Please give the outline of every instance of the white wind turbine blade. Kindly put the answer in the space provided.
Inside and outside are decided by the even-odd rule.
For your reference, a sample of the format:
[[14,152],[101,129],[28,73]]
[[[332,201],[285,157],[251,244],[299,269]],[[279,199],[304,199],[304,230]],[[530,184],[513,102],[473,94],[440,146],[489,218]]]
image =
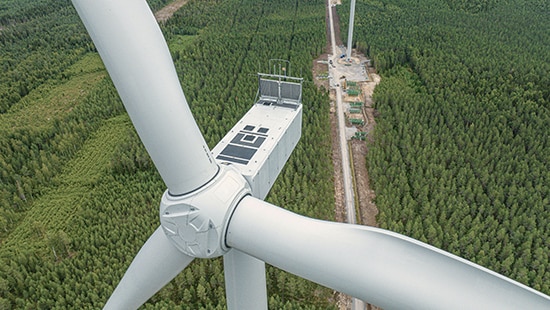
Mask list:
[[[175,195],[183,194],[194,190],[206,183],[216,175],[218,169],[191,114],[181,88],[164,38],[145,1],[120,0],[116,1],[94,0],[75,0],[73,3],[92,38],[134,124],[142,140],[167,186],[170,192]],[[145,244],[137,255],[106,305],[104,309],[135,309],[146,301],[187,266],[193,258],[182,253],[174,247],[159,227]]]
[[[72,1],[92,38],[134,124],[142,140],[167,186],[171,194],[178,195],[193,191],[213,178],[218,169],[191,114],[177,78],[169,52],[161,32],[145,1],[136,1],[74,0]],[[253,309],[267,308],[267,296],[265,284],[265,263],[238,251],[231,251],[224,259],[226,272],[229,309]],[[127,291],[129,270],[105,308],[124,302],[126,297],[135,295],[120,292]],[[146,298],[134,304],[139,306],[153,295],[145,294]],[[139,255],[135,258],[138,263],[142,260]]]
[[228,309],[249,310],[259,310],[268,308],[267,301],[266,279],[265,270],[265,263],[249,255],[232,248],[223,258],[224,264],[224,269],[227,305]]
[[159,226],[140,250],[134,259],[117,287],[105,305],[104,309],[108,310],[131,309],[136,309],[144,303],[183,270],[193,259],[193,257],[188,256],[179,251],[171,242]]
[[248,196],[241,201],[234,212],[227,229],[227,245],[249,254],[277,267],[323,285],[388,309],[550,309],[550,297],[478,265],[413,239],[394,233],[376,228],[315,220],[292,213],[258,199]]
[[95,44],[139,135],[171,194],[180,195],[193,191],[206,183],[216,175],[218,168],[210,152],[190,111],[182,90],[166,43],[158,25],[145,1],[125,0],[73,0],[74,5]]

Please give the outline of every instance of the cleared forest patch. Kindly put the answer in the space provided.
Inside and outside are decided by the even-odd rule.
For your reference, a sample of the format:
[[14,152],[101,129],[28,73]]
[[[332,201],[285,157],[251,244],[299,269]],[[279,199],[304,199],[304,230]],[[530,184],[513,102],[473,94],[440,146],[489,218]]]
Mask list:
[[17,128],[30,126],[39,127],[51,125],[54,119],[61,119],[71,111],[78,103],[82,101],[97,84],[101,80],[106,77],[106,72],[97,54],[89,54],[79,61],[66,71],[68,79],[60,81],[49,81],[31,92],[16,104],[9,109],[8,113],[0,114],[0,122],[1,130],[16,130]]
[[25,217],[8,237],[3,241],[0,253],[14,251],[18,248],[23,248],[27,251],[37,254],[48,256],[48,241],[47,236],[61,232],[67,232],[74,221],[74,216],[81,211],[81,205],[94,194],[94,186],[107,171],[108,164],[112,157],[117,145],[124,142],[126,129],[131,126],[127,116],[119,116],[108,121],[87,141],[74,159],[67,163],[63,172],[52,181],[52,188],[39,198],[34,201],[32,209],[26,211]]

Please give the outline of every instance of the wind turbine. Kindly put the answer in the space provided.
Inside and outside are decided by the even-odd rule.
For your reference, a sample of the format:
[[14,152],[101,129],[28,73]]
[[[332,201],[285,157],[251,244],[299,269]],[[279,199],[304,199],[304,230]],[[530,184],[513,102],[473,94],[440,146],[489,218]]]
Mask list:
[[348,30],[348,38],[346,55],[347,59],[345,59],[349,62],[351,62],[352,52],[352,46],[353,32],[354,22],[355,8],[356,0],[351,0],[350,7],[350,14]]
[[141,248],[107,303],[104,309],[136,309],[178,274],[195,258],[211,258],[223,255],[228,309],[267,309],[264,262],[312,281],[388,309],[461,309],[468,308],[491,309],[550,309],[550,297],[478,265],[413,239],[383,229],[316,220],[298,215],[262,201],[298,141],[301,131],[301,80],[287,81],[287,77],[259,76],[260,99],[211,152],[207,147],[188,106],[179,82],[164,38],[146,2],[135,0],[72,0],[98,50],[138,133],[167,187],[160,203],[160,226]]

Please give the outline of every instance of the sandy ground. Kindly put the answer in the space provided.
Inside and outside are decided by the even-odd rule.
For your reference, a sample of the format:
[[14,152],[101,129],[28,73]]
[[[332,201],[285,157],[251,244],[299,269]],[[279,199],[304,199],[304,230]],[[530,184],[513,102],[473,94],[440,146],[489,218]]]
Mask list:
[[172,17],[173,14],[184,5],[189,1],[187,0],[176,0],[161,9],[154,14],[157,21],[161,23],[165,22]]
[[360,214],[361,224],[372,226],[377,226],[376,217],[378,211],[374,203],[375,194],[370,185],[370,180],[366,164],[366,159],[368,155],[368,151],[369,145],[373,143],[373,131],[376,124],[375,117],[376,110],[372,107],[372,94],[376,85],[380,82],[380,77],[374,73],[370,73],[369,76],[371,80],[367,82],[362,83],[361,87],[364,101],[363,113],[366,119],[366,124],[359,129],[367,133],[367,141],[352,140],[351,144],[357,189],[358,199],[360,207]]

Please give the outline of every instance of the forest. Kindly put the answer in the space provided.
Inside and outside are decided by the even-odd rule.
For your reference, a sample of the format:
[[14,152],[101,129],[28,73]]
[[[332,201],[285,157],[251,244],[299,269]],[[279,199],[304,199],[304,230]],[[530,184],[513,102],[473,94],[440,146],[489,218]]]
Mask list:
[[[357,0],[354,45],[372,60],[383,80],[374,93],[375,106],[380,114],[367,158],[369,173],[377,196],[378,220],[380,226],[418,239],[466,258],[550,295],[550,51],[550,6],[548,1],[533,1],[449,0],[445,1]],[[342,29],[346,29],[349,18],[349,0],[338,8]]]
[[[367,160],[378,208],[380,226],[421,240],[486,266],[550,295],[550,153],[548,129],[550,125],[550,6],[546,0],[447,0],[443,1],[357,0],[354,47],[368,55],[383,78],[374,95],[379,117]],[[0,234],[0,309],[94,309],[102,307],[142,244],[158,225],[158,204],[165,187],[138,138],[97,53],[69,0],[6,0],[0,3]],[[312,85],[311,61],[326,50],[325,0],[254,1],[250,0],[191,0],[161,27],[170,47],[187,99],[210,148],[214,146],[252,104],[256,90],[255,72],[266,71],[270,57],[291,60],[293,75],[304,77],[304,126],[301,140],[271,192],[268,201],[304,215],[325,219],[334,218],[333,168],[331,158],[328,93]],[[146,309],[225,309],[224,281],[221,260],[197,260],[141,308]],[[271,267],[267,269],[269,303],[270,309],[336,309],[334,292]],[[347,29],[349,0],[338,7],[342,29]],[[171,1],[147,0],[154,12]]]
[[[159,224],[158,213],[159,201],[165,187],[138,138],[94,47],[70,2],[49,0],[36,1],[8,0],[0,5],[0,120],[0,309],[96,309],[102,307],[140,247]],[[213,147],[253,103],[257,88],[256,72],[266,71],[269,58],[287,59],[292,63],[292,74],[305,78],[304,91],[304,125],[302,139],[268,197],[269,201],[299,213],[332,220],[334,212],[328,95],[325,90],[318,90],[312,82],[311,66],[313,58],[322,53],[326,45],[323,1],[226,1],[192,0],[161,27],[169,44],[188,101],[209,146]],[[221,259],[207,260],[198,259],[146,304],[142,309],[225,309],[225,292]],[[271,309],[335,309],[334,292],[271,267],[267,269],[269,304]],[[155,12],[169,1],[149,1]]]

